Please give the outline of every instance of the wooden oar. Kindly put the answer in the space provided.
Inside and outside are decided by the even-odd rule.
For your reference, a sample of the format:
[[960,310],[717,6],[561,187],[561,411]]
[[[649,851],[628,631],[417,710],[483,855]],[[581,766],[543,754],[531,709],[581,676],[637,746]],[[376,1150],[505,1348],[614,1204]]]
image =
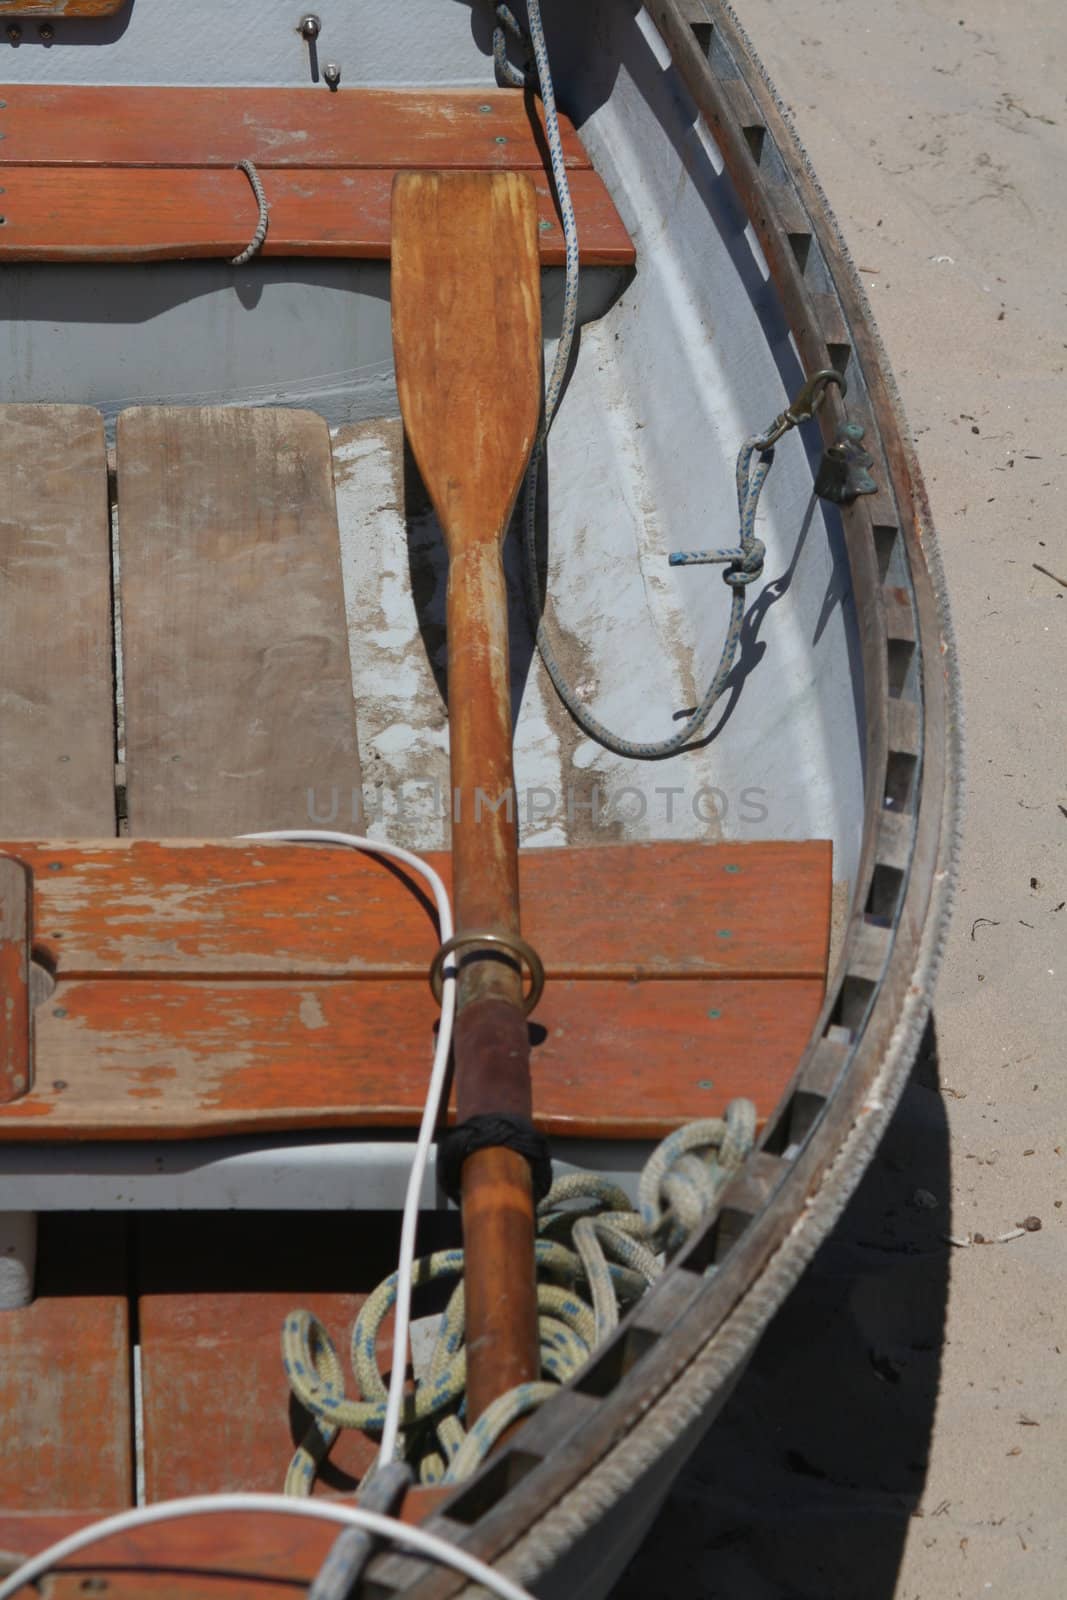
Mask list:
[[[504,536],[535,438],[541,403],[540,280],[535,193],[531,181],[518,173],[401,173],[393,186],[391,263],[392,324],[399,398],[409,444],[440,521],[448,549],[448,691],[453,809],[453,884],[457,936],[520,933],[506,586],[501,555]],[[532,1177],[526,1157],[496,1145],[468,1155],[462,1166],[469,1416],[476,1419],[499,1394],[539,1375]],[[520,964],[501,946],[473,942],[461,949],[455,1051],[457,1123],[492,1116],[529,1119],[531,1108],[528,1035]]]

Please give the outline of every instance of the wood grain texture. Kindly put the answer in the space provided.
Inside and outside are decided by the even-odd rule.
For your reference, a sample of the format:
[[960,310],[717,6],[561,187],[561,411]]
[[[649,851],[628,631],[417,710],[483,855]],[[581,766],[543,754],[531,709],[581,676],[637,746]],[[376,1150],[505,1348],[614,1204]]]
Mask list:
[[360,777],[328,429],[322,419],[308,411],[158,407],[126,411],[117,422],[129,832],[133,835],[228,834],[308,823],[307,791],[315,785],[358,790]]
[[[346,1366],[351,1329],[366,1297],[356,1294],[272,1292],[145,1294],[139,1300],[147,1499],[154,1501],[195,1493],[258,1491],[280,1493],[290,1458],[311,1420],[292,1400],[280,1353],[280,1336],[285,1317],[298,1305],[319,1317],[330,1332]],[[378,1446],[361,1433],[343,1429],[315,1489],[318,1494],[351,1492],[373,1461]],[[380,1348],[388,1351],[391,1323]]]
[[8,838],[49,835],[112,835],[115,831],[110,555],[104,429],[101,414],[88,407],[9,405],[0,407],[0,829]]
[[[49,1600],[83,1600],[96,1584],[106,1584],[107,1600],[281,1600],[304,1596],[340,1529],[335,1524],[264,1513],[237,1513],[162,1523],[105,1540],[51,1573],[46,1581]],[[92,1520],[84,1514],[0,1514],[0,1549],[28,1555],[44,1549]],[[422,1487],[409,1490],[400,1513],[403,1520],[416,1523],[431,1515],[449,1491]]]
[[76,1218],[58,1215],[41,1217],[36,1298],[30,1306],[0,1313],[0,1506],[6,1512],[114,1511],[131,1503],[133,1491],[129,1386],[130,1366],[124,1220],[98,1216]]
[[[126,840],[103,844],[17,846],[33,870],[36,947],[57,972],[60,986],[37,1011],[36,1081],[30,1096],[0,1112],[0,1139],[176,1136],[299,1127],[412,1125],[421,1107],[437,1012],[424,978],[437,935],[431,913],[412,883],[371,857],[319,847]],[[818,843],[611,846],[525,852],[519,859],[528,933],[545,958],[550,980],[533,1029],[534,1109],[546,1130],[652,1137],[740,1093],[752,1094],[763,1116],[772,1110],[805,1044],[821,1003],[829,936],[832,848]],[[432,861],[448,877],[447,857]]]
[[[38,1013],[33,1092],[0,1109],[0,1141],[206,1136],[290,1128],[413,1127],[422,1109],[438,1011],[426,989],[406,981],[178,981],[107,978],[65,980]],[[647,981],[561,980],[547,988],[533,1028],[532,1070],[534,1118],[544,1130],[562,1135],[652,1139],[697,1116],[718,1113],[734,1095],[750,1095],[763,1119],[774,1108],[807,1042],[822,1001],[822,980],[684,980]]]
[[33,1012],[30,990],[30,963],[32,932],[32,884],[26,868],[21,862],[9,857],[0,857],[0,1103],[11,1101],[26,1091],[30,1079],[32,1058]]
[[[496,89],[400,90],[344,88],[327,95],[319,88],[150,87],[10,84],[2,92],[7,106],[0,110],[4,166],[233,167],[244,158],[267,170],[286,167],[543,169],[543,121],[539,102],[531,117],[524,94]],[[592,166],[569,119],[560,116],[564,155],[570,169]]]
[[107,17],[117,14],[130,0],[0,0],[0,15],[6,14],[20,17],[63,18],[76,18]]
[[[54,166],[10,167],[0,167],[5,223],[0,232],[0,261],[102,261],[123,262],[197,258],[232,258],[247,245],[257,222],[257,206],[246,176],[238,170],[195,168],[157,170]],[[390,199],[394,172],[389,169],[338,170],[307,168],[295,172],[277,168],[263,176],[270,207],[269,233],[262,251],[263,256],[389,259],[390,250]],[[591,170],[579,169],[570,176],[572,198],[578,220],[581,265],[627,267],[636,259],[633,244],[602,180]],[[539,253],[542,266],[560,266],[565,261],[565,245],[547,176],[531,170],[537,196]]]
[[[223,977],[404,978],[422,986],[438,938],[435,918],[418,882],[396,865],[357,851],[319,846],[121,839],[105,842],[0,844],[26,862],[33,872],[35,943],[61,976]],[[520,890],[528,936],[542,955],[549,978],[822,978],[827,967],[832,848],[829,841],[797,842],[615,844],[519,852]],[[451,858],[440,851],[426,857],[450,886]]]

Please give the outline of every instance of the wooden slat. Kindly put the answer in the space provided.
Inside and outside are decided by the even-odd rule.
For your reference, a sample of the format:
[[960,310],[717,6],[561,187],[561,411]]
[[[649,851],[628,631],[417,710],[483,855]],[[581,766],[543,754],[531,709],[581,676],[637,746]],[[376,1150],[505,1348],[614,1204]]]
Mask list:
[[[285,167],[454,168],[543,168],[540,104],[532,120],[525,95],[494,89],[407,90],[344,89],[328,95],[316,88],[195,88],[10,84],[0,91],[7,105],[0,111],[4,165],[41,165],[161,167],[234,166],[244,158],[264,169]],[[563,148],[568,167],[581,168],[592,165],[568,119],[560,117]]]
[[0,1044],[0,1104],[14,1099],[27,1090],[31,1068],[32,1030],[32,1005],[30,991],[30,966],[32,931],[32,885],[25,866],[15,859],[0,857]]
[[135,835],[219,833],[308,824],[308,789],[318,784],[359,791],[360,778],[328,430],[323,420],[308,411],[154,407],[126,411],[117,422],[129,829]]
[[129,1504],[133,1493],[129,1388],[130,1368],[125,1262],[124,1221],[97,1215],[79,1218],[58,1215],[41,1217],[36,1298],[30,1306],[0,1313],[0,1506],[3,1512],[93,1510],[102,1514]]
[[[42,1583],[50,1600],[86,1600],[87,1593],[104,1592],[108,1600],[297,1600],[306,1594],[340,1529],[336,1524],[288,1515],[243,1513],[174,1520],[106,1539],[52,1572]],[[92,1519],[80,1515],[0,1516],[0,1549],[29,1554],[45,1548]],[[417,1522],[432,1514],[448,1490],[415,1487],[407,1492],[401,1514],[404,1521]]]
[[7,838],[49,835],[111,835],[115,830],[110,558],[103,418],[89,407],[11,405],[0,407],[0,827]]
[[19,17],[34,17],[58,19],[101,17],[113,16],[127,4],[130,0],[0,0],[0,15],[13,14]]
[[[337,1126],[412,1126],[422,1110],[437,1011],[427,989],[406,981],[184,982],[106,978],[64,981],[38,1013],[34,1092],[0,1109],[0,1134],[6,1140],[172,1137]],[[699,1115],[716,1113],[738,1093],[752,1097],[762,1118],[774,1107],[810,1035],[824,994],[821,980],[682,980],[643,982],[561,980],[549,986],[533,1024],[534,1120],[557,1135],[652,1138]]]
[[[142,261],[191,258],[232,258],[246,246],[257,224],[257,206],[246,177],[238,171],[189,168],[158,170],[39,166],[0,167],[5,223],[0,232],[0,261]],[[393,172],[386,169],[333,170],[311,169],[297,173],[277,169],[264,178],[270,206],[270,230],[262,252],[265,256],[389,259],[390,251],[390,194]],[[583,266],[626,267],[636,259],[633,244],[602,180],[591,170],[578,170],[570,178]],[[542,266],[557,266],[565,260],[564,241],[547,177],[534,171],[540,224],[538,240]]]
[[[148,1499],[233,1489],[278,1491],[296,1444],[306,1433],[310,1420],[292,1399],[281,1356],[280,1337],[285,1316],[301,1306],[320,1318],[341,1356],[348,1393],[354,1392],[348,1355],[352,1330],[367,1293],[395,1267],[400,1231],[391,1218],[381,1218],[373,1229],[360,1228],[358,1218],[336,1214],[318,1217],[229,1213],[221,1216],[149,1216],[138,1219],[136,1251],[144,1430],[144,1466]],[[350,1490],[372,1461],[376,1447],[359,1434],[344,1431],[315,1489],[321,1495]],[[427,1215],[420,1227],[420,1253],[456,1242],[455,1220],[440,1213]],[[393,1323],[387,1317],[379,1337],[384,1376],[388,1373]]]
[[[394,865],[352,850],[285,845],[124,840],[89,844],[3,844],[33,869],[37,943],[63,978],[121,973],[160,976],[409,977],[422,985],[437,939],[435,924],[419,884]],[[731,844],[663,843],[531,850],[520,853],[520,886],[528,933],[552,977],[647,977],[823,978],[827,963],[832,849],[829,841]],[[427,858],[450,884],[451,860],[439,852]]]
[[[289,1461],[310,1420],[292,1401],[280,1354],[280,1337],[284,1319],[298,1305],[322,1319],[346,1364],[352,1326],[366,1297],[354,1294],[276,1292],[143,1294],[139,1302],[144,1420],[146,1497],[151,1501],[191,1494],[241,1491],[281,1492]],[[361,1433],[344,1429],[316,1488],[319,1493],[351,1492],[374,1460],[378,1445]],[[388,1350],[388,1330],[381,1348]]]

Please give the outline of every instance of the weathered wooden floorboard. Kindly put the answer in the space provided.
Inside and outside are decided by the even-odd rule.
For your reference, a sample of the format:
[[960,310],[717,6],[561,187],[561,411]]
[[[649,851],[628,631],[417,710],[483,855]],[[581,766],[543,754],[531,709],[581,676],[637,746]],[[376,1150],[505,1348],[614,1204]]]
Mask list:
[[133,1492],[130,1359],[126,1270],[125,1219],[94,1215],[76,1217],[57,1214],[41,1218],[36,1299],[28,1306],[0,1314],[0,1513],[93,1510],[101,1513],[130,1504]]
[[[104,430],[101,415],[89,407],[11,405],[0,407],[0,826],[7,838],[112,836],[116,828],[110,541]],[[31,1305],[0,1311],[0,1514],[118,1509],[132,1499],[128,1316],[123,1225],[109,1219],[42,1218],[38,1246],[37,1297]],[[13,1052],[0,1066],[0,1094],[22,1095],[30,1018],[17,970],[28,976],[14,946],[26,942],[28,918],[15,916],[21,873],[14,862],[5,869],[5,903],[0,919],[19,939],[9,940],[4,987],[9,1010],[1,1030]]]
[[[352,1327],[366,1296],[350,1293],[267,1292],[142,1294],[139,1301],[145,1441],[145,1488],[150,1502],[195,1493],[242,1491],[281,1492],[290,1458],[311,1419],[292,1402],[279,1348],[284,1317],[298,1306],[321,1318],[346,1360]],[[373,1462],[378,1446],[360,1432],[344,1430],[320,1482],[320,1492],[351,1492]],[[389,1349],[388,1330],[380,1348]]]
[[114,736],[110,556],[104,428],[100,413],[88,407],[41,405],[0,406],[0,829],[7,838],[112,835],[115,831]]
[[317,785],[359,791],[360,777],[328,429],[320,417],[301,411],[152,407],[125,411],[118,421],[118,470],[129,831],[133,835],[233,834],[257,829],[308,826],[308,793]]

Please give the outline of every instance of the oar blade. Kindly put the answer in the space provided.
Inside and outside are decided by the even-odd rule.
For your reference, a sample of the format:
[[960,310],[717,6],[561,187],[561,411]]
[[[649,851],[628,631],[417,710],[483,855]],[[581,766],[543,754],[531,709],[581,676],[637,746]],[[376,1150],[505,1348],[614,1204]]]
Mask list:
[[397,385],[408,439],[452,553],[471,544],[502,539],[535,440],[541,406],[541,355],[540,275],[535,191],[527,174],[509,172],[405,172],[395,177],[392,197],[391,306]]

